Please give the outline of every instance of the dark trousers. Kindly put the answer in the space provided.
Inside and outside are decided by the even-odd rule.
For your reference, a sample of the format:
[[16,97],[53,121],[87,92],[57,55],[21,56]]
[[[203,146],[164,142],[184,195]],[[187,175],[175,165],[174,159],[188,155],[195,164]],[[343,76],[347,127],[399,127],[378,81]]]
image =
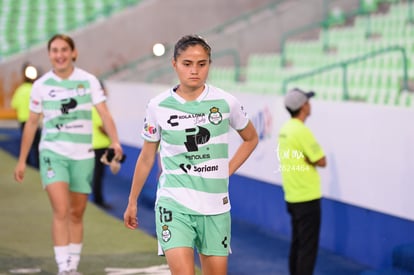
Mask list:
[[295,203],[287,203],[287,208],[291,217],[292,237],[289,258],[289,269],[291,275],[312,275],[314,270],[318,251],[321,219],[321,208],[320,199],[307,202]]
[[108,148],[103,148],[101,149],[94,149],[95,155],[95,165],[93,179],[93,198],[95,203],[102,205],[104,204],[103,191],[102,192],[103,184],[103,179],[105,172],[105,166],[100,160],[102,156]]
[[[35,134],[32,145],[29,152],[26,162],[28,164],[35,168],[39,168],[39,145],[41,137],[41,130],[42,129],[38,128],[35,133]],[[21,122],[20,124],[20,128],[22,135],[25,124],[25,122]]]

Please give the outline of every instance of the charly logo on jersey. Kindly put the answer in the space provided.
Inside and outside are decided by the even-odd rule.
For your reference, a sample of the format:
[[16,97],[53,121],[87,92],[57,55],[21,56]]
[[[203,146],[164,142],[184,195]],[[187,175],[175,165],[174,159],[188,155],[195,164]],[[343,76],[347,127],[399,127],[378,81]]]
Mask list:
[[53,98],[56,97],[56,93],[59,91],[53,89],[49,91],[48,95]]
[[225,236],[221,243],[225,249],[226,248],[228,247],[228,243],[227,245],[228,241],[228,240],[227,236]]
[[179,120],[195,119],[194,120],[194,124],[196,125],[200,124],[205,123],[206,119],[206,115],[203,113],[198,113],[194,114],[189,114],[175,115],[170,115],[169,120],[168,118],[167,122],[171,127],[175,127],[179,125]]
[[69,97],[84,96],[86,93],[86,88],[81,84],[79,84],[76,88],[72,89],[53,89],[48,92],[49,97],[54,98],[59,96],[62,97]]
[[183,163],[178,166],[186,173],[188,173],[191,171],[200,173],[209,172],[218,171],[219,167],[218,165],[207,165],[199,166],[187,164],[186,164]]
[[211,107],[213,108],[210,108],[210,112],[208,116],[208,119],[212,124],[217,125],[221,123],[223,118],[221,113],[219,112],[219,108],[215,107]]
[[175,120],[178,120],[178,115],[171,115],[169,119],[168,118],[167,123],[171,125],[171,127],[175,127],[179,125],[179,123]]
[[70,109],[72,109],[76,108],[77,104],[77,101],[73,98],[68,98],[70,99],[65,99],[61,100],[61,109],[62,114],[68,114]]

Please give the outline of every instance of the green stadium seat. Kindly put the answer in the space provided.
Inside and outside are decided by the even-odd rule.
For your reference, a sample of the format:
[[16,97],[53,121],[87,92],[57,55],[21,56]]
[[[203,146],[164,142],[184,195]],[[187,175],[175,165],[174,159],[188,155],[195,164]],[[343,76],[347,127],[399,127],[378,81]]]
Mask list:
[[48,37],[57,32],[63,32],[65,33],[84,26],[93,21],[98,20],[126,8],[130,5],[138,4],[140,0],[117,1],[115,0],[94,0],[72,1],[38,0],[0,0],[0,59],[16,54],[48,39]]
[[333,8],[329,13],[328,17],[325,22],[327,27],[331,27],[339,25],[342,25],[346,23],[346,17],[343,11],[339,8]]
[[[244,82],[235,82],[234,71],[230,68],[211,68],[209,81],[218,86],[243,92],[262,94],[283,94],[283,84],[289,77],[314,70],[323,66],[340,62],[346,62],[357,57],[392,46],[400,46],[406,48],[409,76],[414,80],[414,29],[414,25],[407,24],[408,3],[387,0],[391,5],[389,12],[384,14],[366,15],[356,17],[352,26],[342,26],[338,28],[331,28],[321,33],[319,39],[309,40],[290,40],[286,41],[284,54],[288,63],[287,67],[280,67],[281,57],[280,53],[263,53],[251,54],[248,58],[246,66],[242,71]],[[347,68],[347,79],[343,80],[343,72],[340,67],[304,78],[289,82],[286,86],[287,90],[298,86],[317,92],[317,98],[323,100],[340,101],[344,100],[344,81],[346,81],[349,96],[352,100],[367,104],[378,104],[403,107],[411,107],[414,100],[413,93],[400,93],[403,73],[403,60],[400,52],[390,52],[351,64]],[[363,0],[360,8],[366,13],[371,13],[378,10],[379,0]],[[326,38],[330,46],[336,50],[332,52],[324,52],[324,44]],[[371,32],[379,35],[371,39],[366,36],[367,26],[371,26]]]
[[413,96],[412,92],[402,92],[398,95],[397,100],[397,106],[406,107],[410,107],[414,106],[413,104],[414,100],[414,94]]
[[378,6],[379,2],[378,0],[360,0],[360,8],[362,12],[366,13],[370,13],[374,12],[378,10]]

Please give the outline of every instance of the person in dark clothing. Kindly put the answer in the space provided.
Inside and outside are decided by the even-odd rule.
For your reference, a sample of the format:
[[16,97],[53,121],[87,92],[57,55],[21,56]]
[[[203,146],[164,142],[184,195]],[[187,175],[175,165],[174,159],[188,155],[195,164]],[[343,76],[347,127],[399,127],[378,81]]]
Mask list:
[[311,106],[308,100],[314,96],[314,92],[305,92],[296,88],[287,93],[285,100],[285,107],[292,117],[281,128],[279,133],[278,148],[278,157],[280,164],[284,194],[288,212],[291,216],[292,236],[289,258],[289,269],[291,275],[312,275],[317,257],[319,242],[319,238],[321,219],[321,209],[320,200],[322,195],[321,188],[321,181],[316,167],[326,167],[326,160],[324,152],[311,131],[304,123],[311,113]]

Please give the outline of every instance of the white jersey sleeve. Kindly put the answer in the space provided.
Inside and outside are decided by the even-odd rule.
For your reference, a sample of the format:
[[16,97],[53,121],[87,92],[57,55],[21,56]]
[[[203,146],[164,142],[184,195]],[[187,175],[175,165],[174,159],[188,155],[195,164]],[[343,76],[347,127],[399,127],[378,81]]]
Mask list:
[[41,92],[39,86],[39,82],[35,82],[32,87],[31,93],[30,96],[30,106],[29,104],[30,111],[37,113],[41,113],[42,111],[42,101]]
[[231,105],[230,110],[231,108],[230,119],[230,125],[233,129],[237,130],[241,130],[245,128],[247,125],[249,121],[247,114],[244,109],[244,108],[241,104],[235,97],[231,96],[229,98],[229,104]]
[[102,102],[106,100],[106,97],[104,93],[103,88],[101,85],[99,81],[95,76],[91,75],[90,76],[90,86],[92,99],[92,103],[95,105]]
[[155,142],[160,141],[160,131],[161,131],[157,117],[157,111],[156,107],[158,101],[155,98],[148,103],[146,109],[146,113],[144,121],[144,126],[142,130],[141,135],[144,139],[151,142]]

